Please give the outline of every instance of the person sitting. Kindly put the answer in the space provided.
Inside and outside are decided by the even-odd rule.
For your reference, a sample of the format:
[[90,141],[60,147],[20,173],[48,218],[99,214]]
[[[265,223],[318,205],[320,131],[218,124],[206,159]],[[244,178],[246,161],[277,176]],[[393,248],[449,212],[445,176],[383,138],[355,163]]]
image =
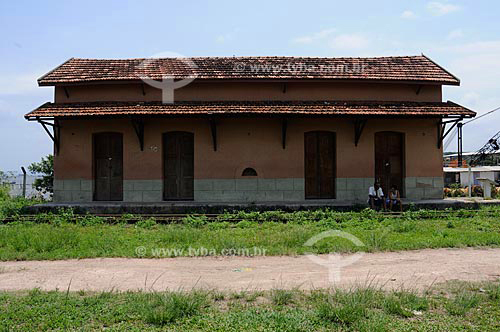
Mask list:
[[375,181],[374,186],[369,187],[369,199],[368,201],[371,208],[374,209],[379,210],[382,206],[385,211],[386,207],[383,190],[380,186],[379,182]]
[[399,190],[397,188],[394,184],[392,187],[391,185],[391,189],[389,192],[386,204],[389,204],[389,210],[392,211],[393,207],[395,207],[399,205],[399,209],[402,213],[403,210],[402,207],[402,203]]

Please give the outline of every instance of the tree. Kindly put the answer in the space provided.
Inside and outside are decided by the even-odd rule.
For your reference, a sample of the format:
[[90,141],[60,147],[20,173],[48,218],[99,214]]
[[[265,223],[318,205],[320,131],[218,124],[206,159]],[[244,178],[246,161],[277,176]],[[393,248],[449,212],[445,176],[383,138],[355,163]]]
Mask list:
[[9,179],[10,178],[15,177],[14,172],[10,171],[5,172],[0,170],[0,186],[4,186],[5,185],[9,183],[7,182]]
[[8,175],[4,172],[0,170],[0,184],[4,183],[2,182],[6,180],[7,176]]
[[5,200],[9,198],[9,188],[6,184],[6,181],[8,177],[8,174],[0,170],[0,201]]
[[33,184],[37,190],[43,193],[53,193],[54,170],[53,165],[53,155],[50,154],[46,157],[42,157],[41,162],[35,162],[28,166],[29,171],[33,174],[37,174],[42,175],[42,178],[36,179]]

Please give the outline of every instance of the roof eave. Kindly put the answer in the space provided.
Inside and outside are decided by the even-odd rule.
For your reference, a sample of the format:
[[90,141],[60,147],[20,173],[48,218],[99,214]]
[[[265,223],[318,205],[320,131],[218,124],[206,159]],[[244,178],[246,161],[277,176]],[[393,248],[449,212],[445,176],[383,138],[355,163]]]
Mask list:
[[58,66],[54,68],[39,78],[37,80],[39,86],[46,86],[41,84],[46,77],[60,68],[67,63],[73,60],[74,58],[73,56]]
[[[246,78],[242,79],[230,78],[196,78],[194,82],[204,82],[208,83],[217,82],[268,82],[291,82],[289,83],[298,82],[339,82],[362,83],[401,84],[428,85],[442,85],[459,86],[461,81],[419,80],[413,80],[369,79],[334,78]],[[135,80],[127,79],[103,80],[70,81],[50,82],[44,82],[39,79],[38,84],[40,87],[47,86],[78,86],[89,85],[112,84],[138,84],[145,83],[139,79]]]
[[[136,114],[110,115],[106,114],[94,115],[56,115],[34,116],[25,115],[25,119],[28,121],[51,120],[56,119],[70,119],[74,120],[79,119],[102,119],[111,118],[115,119],[120,118],[126,119],[133,118],[157,118],[161,117],[170,118],[199,118],[228,117],[226,118],[247,117],[274,118],[281,118],[285,117],[290,118],[340,118],[357,119],[361,118],[366,119],[374,118],[383,119],[412,119],[416,118],[425,119],[439,119],[445,117],[444,115],[440,114],[431,115],[427,114],[417,114],[413,115],[409,114],[403,114],[399,115],[393,114],[389,115],[363,114],[304,114],[282,113],[277,114],[271,113],[241,113],[239,114],[231,113],[225,114]],[[470,116],[464,115],[457,116],[457,117],[470,118]]]

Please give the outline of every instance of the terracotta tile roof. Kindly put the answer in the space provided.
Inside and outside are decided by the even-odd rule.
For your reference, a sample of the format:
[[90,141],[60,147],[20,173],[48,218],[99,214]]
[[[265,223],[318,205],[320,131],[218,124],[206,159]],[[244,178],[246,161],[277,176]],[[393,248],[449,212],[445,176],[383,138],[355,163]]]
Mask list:
[[141,103],[121,102],[100,102],[73,104],[61,104],[47,103],[24,116],[28,119],[33,119],[37,117],[70,117],[133,116],[194,116],[217,115],[285,115],[292,116],[296,115],[303,116],[327,115],[384,116],[429,116],[462,115],[468,117],[474,117],[476,113],[464,107],[449,101],[445,102],[340,102],[325,101],[276,102],[255,102],[225,101],[223,102],[178,102],[174,104],[163,104],[156,102]]
[[50,85],[106,81],[124,81],[137,80],[141,77],[146,77],[158,80],[164,78],[180,79],[190,77],[198,80],[231,79],[245,80],[250,79],[340,79],[386,81],[403,81],[458,85],[460,80],[427,57],[423,56],[404,56],[361,58],[326,58],[304,57],[205,57],[183,58],[143,59],[86,59],[72,58],[50,72],[38,80],[39,85],[44,86]]

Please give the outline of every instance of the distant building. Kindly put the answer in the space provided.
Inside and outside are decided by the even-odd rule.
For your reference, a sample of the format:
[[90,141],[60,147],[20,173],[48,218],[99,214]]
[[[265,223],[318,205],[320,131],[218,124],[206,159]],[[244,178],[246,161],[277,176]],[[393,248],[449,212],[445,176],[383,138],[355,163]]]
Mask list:
[[[23,192],[23,174],[19,174],[17,175],[13,175],[9,176],[2,180],[2,184],[8,186],[10,190],[9,191],[10,196],[15,197],[22,196]],[[46,199],[50,198],[48,194],[43,194],[34,187],[34,183],[36,179],[41,178],[41,176],[27,175],[26,178],[26,197],[38,197],[42,196]]]
[[[444,167],[444,178],[445,186],[448,187],[452,184],[459,183],[463,187],[469,187],[469,169],[464,167],[460,168],[454,167]],[[471,182],[475,185],[481,185],[477,179],[486,178],[496,182],[500,186],[500,166],[481,166],[479,167],[471,167]]]
[[[500,152],[495,152],[493,153],[486,153],[487,157],[482,161],[480,166],[500,166]],[[458,154],[455,153],[453,154],[444,155],[443,159],[443,163],[445,167],[458,167]],[[466,167],[470,162],[471,158],[477,153],[475,152],[467,152],[462,154],[462,167]]]

